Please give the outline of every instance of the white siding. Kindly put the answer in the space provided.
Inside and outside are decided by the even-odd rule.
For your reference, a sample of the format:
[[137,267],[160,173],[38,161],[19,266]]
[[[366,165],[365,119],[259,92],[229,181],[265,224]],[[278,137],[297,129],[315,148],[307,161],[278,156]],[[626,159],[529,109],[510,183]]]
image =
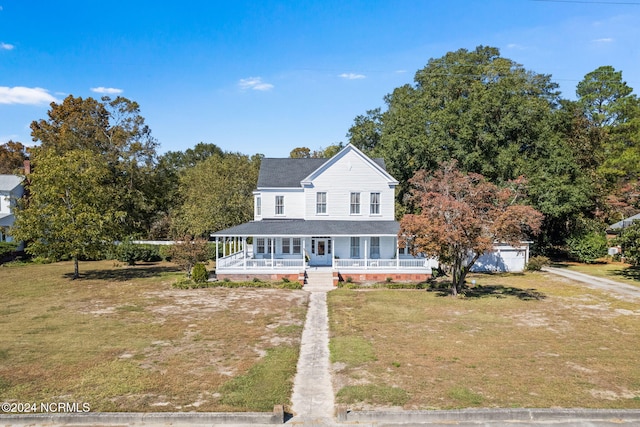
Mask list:
[[[394,188],[390,187],[386,178],[382,175],[355,152],[348,152],[313,180],[311,186],[305,188],[305,218],[309,220],[321,220],[325,219],[338,220],[394,220]],[[327,192],[327,214],[316,214],[316,196],[317,192]],[[352,192],[360,192],[360,215],[350,215],[350,196]],[[370,214],[370,193],[380,193],[380,214],[374,215]]]
[[[258,219],[285,218],[291,218],[300,219],[304,217],[304,194],[302,188],[298,189],[275,189],[263,190],[259,192],[259,197],[261,197],[261,209],[262,213],[261,218],[255,218]],[[276,196],[284,196],[284,215],[276,215]]]
[[8,192],[0,192],[0,213],[5,214],[11,213],[10,212],[10,197]]

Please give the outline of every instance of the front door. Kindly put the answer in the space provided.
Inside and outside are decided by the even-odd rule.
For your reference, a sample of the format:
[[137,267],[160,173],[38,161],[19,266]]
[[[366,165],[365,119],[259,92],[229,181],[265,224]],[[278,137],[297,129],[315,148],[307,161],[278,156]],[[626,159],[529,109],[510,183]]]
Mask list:
[[312,241],[313,249],[312,258],[309,264],[318,266],[329,265],[331,264],[331,243],[329,238],[313,238],[313,243]]

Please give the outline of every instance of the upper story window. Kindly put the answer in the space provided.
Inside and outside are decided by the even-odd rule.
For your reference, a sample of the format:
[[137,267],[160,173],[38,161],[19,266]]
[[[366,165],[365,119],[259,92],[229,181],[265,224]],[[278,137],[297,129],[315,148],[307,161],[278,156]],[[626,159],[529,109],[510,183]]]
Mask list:
[[275,215],[284,215],[284,196],[280,195],[279,196],[275,196]]
[[379,191],[374,193],[370,193],[370,214],[373,215],[379,215],[380,213],[380,195]]
[[350,198],[350,214],[360,214],[360,193],[358,193],[352,192]]
[[257,216],[261,216],[261,197],[258,196],[256,199],[256,214]]
[[327,193],[325,192],[318,192],[316,195],[316,213],[319,214],[326,214],[327,212]]

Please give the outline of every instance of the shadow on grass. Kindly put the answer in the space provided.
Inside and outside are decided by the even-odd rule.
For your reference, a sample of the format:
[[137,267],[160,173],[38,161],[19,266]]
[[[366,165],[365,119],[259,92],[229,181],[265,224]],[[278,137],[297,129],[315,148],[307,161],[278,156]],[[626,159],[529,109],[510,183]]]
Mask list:
[[612,270],[610,273],[613,276],[620,276],[632,280],[640,282],[640,267],[632,266],[621,269]]
[[[501,285],[491,285],[483,286],[479,285],[471,287],[465,285],[460,294],[468,298],[485,298],[489,297],[504,298],[512,296],[522,300],[541,300],[546,298],[546,295],[534,289],[522,289],[514,287],[509,287]],[[436,292],[438,296],[451,296],[450,288],[451,282],[438,282],[436,283],[430,283],[426,290],[430,292]]]
[[[75,281],[91,280],[125,281],[134,279],[145,278],[158,277],[164,274],[180,272],[180,268],[176,266],[160,266],[153,264],[121,267],[110,269],[95,270],[80,271],[80,277]],[[66,273],[64,276],[69,279],[73,279],[73,273]]]

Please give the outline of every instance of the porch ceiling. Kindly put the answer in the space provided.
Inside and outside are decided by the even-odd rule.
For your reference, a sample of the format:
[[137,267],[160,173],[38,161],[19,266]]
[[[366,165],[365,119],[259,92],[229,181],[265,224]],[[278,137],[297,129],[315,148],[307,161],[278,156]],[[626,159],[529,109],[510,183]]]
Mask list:
[[314,236],[325,236],[329,237],[346,236],[396,236],[399,230],[399,223],[395,221],[358,221],[336,220],[313,220],[291,219],[252,221],[214,233],[211,237],[235,237],[266,236],[270,237],[281,236],[309,237]]

